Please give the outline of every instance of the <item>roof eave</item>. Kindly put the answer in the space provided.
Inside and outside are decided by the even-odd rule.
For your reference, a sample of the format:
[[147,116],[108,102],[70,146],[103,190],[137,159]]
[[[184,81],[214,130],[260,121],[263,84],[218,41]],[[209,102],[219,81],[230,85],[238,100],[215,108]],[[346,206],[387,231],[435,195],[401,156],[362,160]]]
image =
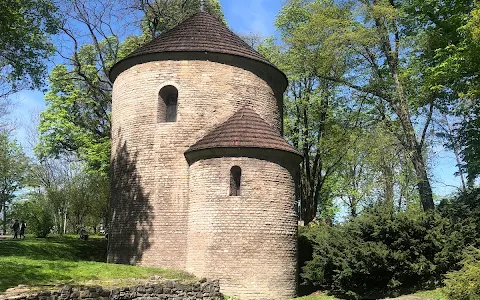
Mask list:
[[[266,77],[266,81],[270,83],[278,84],[282,93],[285,91],[288,85],[288,78],[282,71],[272,64],[251,58],[233,54],[227,53],[207,51],[170,51],[166,52],[151,53],[127,57],[119,61],[114,65],[111,68],[108,75],[111,82],[113,83],[121,73],[136,65],[149,62],[173,60],[196,60],[211,61],[238,67],[248,70],[260,77]],[[261,71],[266,68],[270,69],[274,72],[269,72]]]
[[189,149],[184,153],[186,160],[190,165],[197,161],[205,159],[224,157],[247,157],[271,161],[277,162],[283,165],[294,168],[298,168],[299,164],[303,161],[303,156],[296,151],[292,147],[292,151],[281,149],[262,147],[211,147],[213,148]]

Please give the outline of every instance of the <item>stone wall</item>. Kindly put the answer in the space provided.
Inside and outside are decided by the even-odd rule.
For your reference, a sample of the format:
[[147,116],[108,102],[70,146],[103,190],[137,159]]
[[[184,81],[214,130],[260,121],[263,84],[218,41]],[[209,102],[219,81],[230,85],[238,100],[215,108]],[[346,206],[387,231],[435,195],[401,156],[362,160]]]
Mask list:
[[175,281],[167,281],[159,283],[149,283],[126,287],[116,288],[107,288],[99,286],[86,286],[74,287],[66,285],[57,290],[48,290],[34,293],[30,292],[16,292],[14,290],[4,295],[0,295],[0,299],[11,300],[54,300],[75,299],[104,300],[108,299],[121,300],[158,300],[162,299],[169,300],[191,300],[195,299],[212,300],[216,300],[223,299],[223,295],[219,291],[220,289],[218,281],[212,281],[202,280],[199,282],[185,284]]
[[[296,290],[296,243],[297,225],[294,190],[295,184],[291,172],[277,162],[245,157],[223,157],[200,160],[190,165],[190,193],[187,271],[206,277],[219,279],[223,293],[243,299],[279,299],[294,298]],[[233,166],[239,166],[241,170],[241,196],[229,196],[230,170]]]

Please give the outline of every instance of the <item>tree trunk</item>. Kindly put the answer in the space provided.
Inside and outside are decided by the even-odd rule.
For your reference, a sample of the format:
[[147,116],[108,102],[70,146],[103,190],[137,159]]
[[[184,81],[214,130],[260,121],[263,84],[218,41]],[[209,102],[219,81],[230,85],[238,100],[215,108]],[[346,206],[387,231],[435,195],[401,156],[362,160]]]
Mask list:
[[[399,59],[400,31],[396,20],[393,21],[394,29],[390,33],[383,20],[377,17],[375,22],[381,41],[382,50],[387,62],[391,76],[392,76],[395,88],[396,98],[387,100],[399,118],[403,131],[400,138],[405,149],[409,154],[415,170],[417,179],[417,184],[420,200],[425,211],[434,209],[434,205],[431,187],[426,171],[424,158],[422,153],[423,139],[419,142],[412,123],[410,115],[408,102],[404,88],[399,75]],[[428,127],[430,119],[425,126],[425,132]],[[378,4],[379,0],[374,0],[374,5]],[[395,8],[392,0],[391,5]],[[392,42],[391,36],[394,38]]]
[[350,209],[350,214],[352,218],[356,218],[358,214],[357,211],[357,205],[358,201],[355,196],[351,196],[350,199],[350,205],[349,211]]
[[394,173],[392,167],[385,161],[383,161],[383,165],[382,169],[384,183],[384,201],[393,207],[394,207]]
[[3,235],[6,235],[6,222],[7,224],[6,215],[6,201],[2,201],[3,220]]
[[426,171],[425,162],[422,152],[422,142],[419,142],[416,135],[415,130],[412,124],[402,84],[400,82],[397,72],[392,71],[395,82],[396,90],[398,97],[398,104],[393,104],[392,106],[398,117],[402,126],[403,132],[401,136],[401,141],[405,149],[410,154],[410,158],[415,170],[417,181],[417,186],[421,203],[424,211],[426,211],[434,209],[434,205],[431,187],[428,176]]
[[456,161],[458,169],[459,169],[459,173],[458,173],[460,177],[462,185],[462,191],[466,191],[466,187],[465,178],[461,165],[460,153],[458,145],[453,136],[454,130],[451,125],[448,119],[446,114],[442,114],[447,127],[446,129],[448,130],[447,135],[448,138],[455,156]]
[[434,206],[433,198],[431,186],[429,181],[424,162],[423,153],[422,155],[421,149],[418,149],[412,153],[412,160],[416,174],[417,180],[417,186],[419,194],[420,200],[422,204],[424,211],[433,210]]

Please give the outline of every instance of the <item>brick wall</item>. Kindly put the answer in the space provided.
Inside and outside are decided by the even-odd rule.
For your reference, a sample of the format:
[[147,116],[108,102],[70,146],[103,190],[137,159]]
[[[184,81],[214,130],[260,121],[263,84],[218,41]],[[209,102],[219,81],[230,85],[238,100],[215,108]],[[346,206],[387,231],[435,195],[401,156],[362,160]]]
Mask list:
[[[187,241],[189,226],[196,225],[189,222],[189,167],[184,156],[185,151],[208,132],[226,120],[236,111],[249,102],[261,117],[280,133],[282,121],[281,110],[281,99],[277,99],[273,90],[265,81],[253,73],[235,66],[200,60],[170,61],[140,63],[121,73],[114,83],[112,113],[112,194],[111,209],[112,217],[108,255],[108,262],[187,269],[187,249],[192,246]],[[289,226],[294,213],[293,209],[282,219],[266,217],[270,223],[288,223],[288,232],[274,237],[272,247],[278,247],[279,254],[273,253],[270,258],[262,258],[271,268],[268,274],[275,279],[268,283],[255,279],[251,283],[259,282],[261,287],[252,289],[266,291],[265,284],[273,284],[272,289],[285,283],[287,292],[281,292],[289,296],[293,293],[294,268],[286,269],[285,265],[293,262],[295,247],[295,234]],[[176,123],[157,123],[159,90],[166,85],[174,85],[178,90],[178,114]],[[293,200],[292,180],[284,173],[286,185],[284,189],[285,203]],[[244,230],[255,234],[261,230],[248,223],[237,224],[235,218],[230,218],[231,225],[246,226]],[[287,282],[275,276],[286,271]],[[257,263],[253,268],[255,274],[261,266]],[[273,207],[279,203],[269,202]]]
[[[293,178],[288,170],[276,163],[264,160],[242,157],[224,157],[197,161],[190,168],[190,193],[187,271],[203,276],[220,279],[223,293],[245,299],[277,299],[290,298],[295,295],[296,253],[296,236],[297,232]],[[241,166],[241,196],[229,196],[230,170],[232,166]]]

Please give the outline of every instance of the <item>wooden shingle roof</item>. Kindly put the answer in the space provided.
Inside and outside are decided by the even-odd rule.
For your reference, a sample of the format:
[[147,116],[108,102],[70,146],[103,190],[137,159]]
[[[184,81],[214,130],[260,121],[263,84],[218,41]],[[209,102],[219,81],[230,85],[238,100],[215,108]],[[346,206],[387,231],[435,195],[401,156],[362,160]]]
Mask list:
[[187,153],[199,150],[218,148],[256,148],[271,149],[285,151],[300,155],[292,146],[288,144],[284,138],[256,113],[253,109],[248,106],[244,106],[226,121],[206,135],[189,148],[186,152]]
[[246,43],[239,37],[213,16],[205,12],[199,12],[181,23],[172,29],[162,34],[153,40],[134,51],[129,57],[139,56],[140,55],[164,52],[210,52],[230,54],[244,57],[270,64],[265,58]]
[[[225,25],[207,12],[199,12],[184,21],[172,29],[161,34],[153,40],[138,48],[128,56],[114,64],[109,70],[109,77],[112,83],[124,71],[136,65],[154,61],[171,60],[206,60],[239,67],[252,72],[256,74],[266,81],[280,93],[284,92],[288,84],[287,76],[264,57],[245,42]],[[239,59],[231,59],[234,55]]]

